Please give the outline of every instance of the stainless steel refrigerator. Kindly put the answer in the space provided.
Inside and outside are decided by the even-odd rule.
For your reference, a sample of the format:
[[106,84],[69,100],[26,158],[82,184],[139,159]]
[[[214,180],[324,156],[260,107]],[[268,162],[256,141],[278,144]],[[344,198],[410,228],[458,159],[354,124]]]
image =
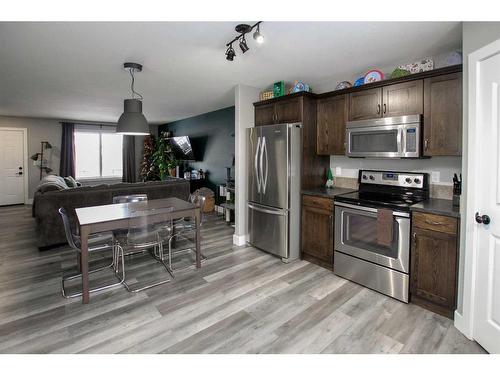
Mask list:
[[247,129],[248,147],[248,209],[249,243],[257,248],[281,257],[286,262],[299,258],[300,238],[300,190],[302,135],[302,125],[299,123],[262,126]]

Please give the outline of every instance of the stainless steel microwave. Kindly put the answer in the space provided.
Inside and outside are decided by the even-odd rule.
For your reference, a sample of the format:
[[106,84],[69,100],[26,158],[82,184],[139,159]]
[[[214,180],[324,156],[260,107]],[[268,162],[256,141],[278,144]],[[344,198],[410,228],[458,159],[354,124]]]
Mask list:
[[346,155],[350,157],[398,158],[418,158],[422,156],[421,150],[422,132],[422,122],[421,115],[409,115],[407,116],[402,116],[347,122],[346,129]]

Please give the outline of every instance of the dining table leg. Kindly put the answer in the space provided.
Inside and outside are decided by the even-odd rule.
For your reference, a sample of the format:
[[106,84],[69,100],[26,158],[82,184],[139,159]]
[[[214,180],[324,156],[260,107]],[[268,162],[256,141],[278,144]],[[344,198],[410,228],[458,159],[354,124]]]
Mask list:
[[200,209],[198,206],[195,210],[195,228],[196,256],[196,268],[201,268],[201,246],[200,241],[201,243],[200,226],[201,216]]
[[81,264],[82,284],[82,304],[89,304],[89,278],[88,245],[88,237],[90,233],[89,227],[82,226],[80,229],[81,251],[81,255],[80,260]]

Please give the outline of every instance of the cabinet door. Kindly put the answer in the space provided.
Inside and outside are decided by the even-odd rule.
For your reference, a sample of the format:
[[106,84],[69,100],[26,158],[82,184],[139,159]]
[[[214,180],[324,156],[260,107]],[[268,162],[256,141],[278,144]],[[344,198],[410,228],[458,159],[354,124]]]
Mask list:
[[274,102],[269,104],[264,104],[255,106],[255,126],[260,126],[274,124],[276,116],[275,115],[275,106]]
[[276,123],[283,123],[302,122],[302,101],[300,97],[299,98],[285,99],[276,102],[275,106],[276,116]]
[[383,110],[382,108],[383,117],[388,117],[409,115],[418,114],[423,114],[423,83],[422,79],[417,81],[407,82],[383,87]]
[[327,98],[319,99],[317,105],[317,154],[322,155],[345,155],[345,132],[348,113],[348,98],[344,95]]
[[[412,296],[416,296],[420,302],[424,301],[424,305],[430,307],[437,306],[437,311],[448,316],[452,315],[456,304],[456,277],[457,255],[457,239],[456,235],[426,230],[418,228],[413,228],[412,252],[411,257],[411,274],[410,289]],[[429,304],[425,304],[426,300]]]
[[353,121],[356,120],[361,120],[365,119],[378,118],[382,116],[382,88],[374,88],[376,89],[365,90],[349,94],[349,120]]
[[302,205],[302,244],[301,248],[302,252],[324,261],[329,264],[333,264],[333,210],[331,211]]
[[454,156],[461,155],[462,133],[462,82],[460,73],[452,74],[425,79],[424,84],[424,155],[429,156]]

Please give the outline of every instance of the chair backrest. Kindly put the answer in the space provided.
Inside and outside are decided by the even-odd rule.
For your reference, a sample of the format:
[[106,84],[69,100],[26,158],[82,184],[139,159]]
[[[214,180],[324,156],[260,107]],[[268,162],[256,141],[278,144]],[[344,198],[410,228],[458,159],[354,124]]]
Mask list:
[[148,199],[146,194],[133,194],[135,195],[131,195],[117,196],[113,197],[113,204],[122,203],[132,203],[136,202],[147,201]]
[[200,207],[200,226],[204,221],[204,209],[205,205],[206,197],[199,194],[190,194],[189,198],[189,202],[190,202]]
[[66,237],[68,243],[73,249],[78,250],[79,250],[79,246],[76,244],[79,243],[79,236],[75,235],[72,231],[71,228],[71,224],[69,218],[65,209],[61,207],[59,210],[58,210],[62,218]]

